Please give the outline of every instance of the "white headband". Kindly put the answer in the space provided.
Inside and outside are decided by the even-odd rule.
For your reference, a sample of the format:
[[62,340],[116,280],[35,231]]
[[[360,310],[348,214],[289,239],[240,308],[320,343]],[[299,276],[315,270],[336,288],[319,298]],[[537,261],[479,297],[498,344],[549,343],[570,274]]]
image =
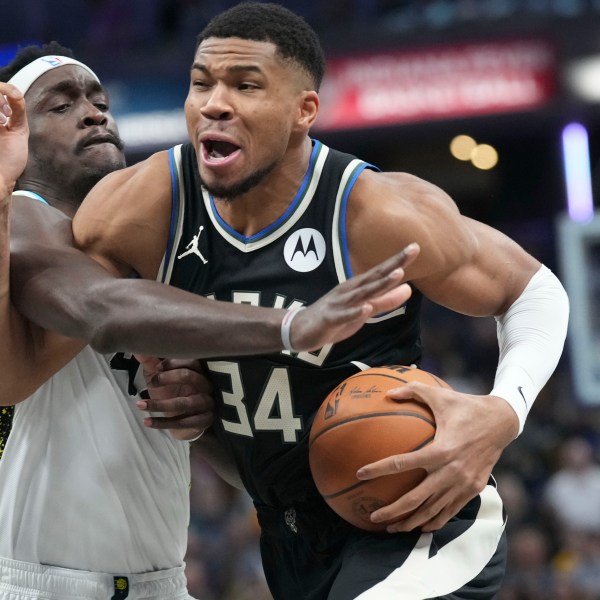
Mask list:
[[71,64],[76,65],[81,67],[90,73],[94,79],[100,83],[100,81],[96,74],[86,65],[72,58],[61,56],[44,56],[35,60],[28,64],[15,74],[8,82],[12,84],[16,87],[24,94],[28,91],[31,85],[43,74],[52,69]]

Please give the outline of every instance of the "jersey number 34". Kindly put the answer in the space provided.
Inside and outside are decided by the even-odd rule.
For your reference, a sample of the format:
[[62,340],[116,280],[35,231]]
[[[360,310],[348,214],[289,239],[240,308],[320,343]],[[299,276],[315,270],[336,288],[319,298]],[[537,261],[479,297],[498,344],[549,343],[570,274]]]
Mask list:
[[223,403],[227,406],[233,407],[238,415],[236,420],[221,420],[225,431],[232,433],[250,437],[254,436],[254,431],[280,431],[284,442],[297,442],[297,432],[302,430],[302,419],[294,414],[290,382],[287,367],[274,367],[271,371],[262,392],[251,422],[245,399],[244,387],[238,362],[229,361],[208,361],[207,366],[210,371],[227,376],[230,381],[230,385],[222,387],[220,391]]

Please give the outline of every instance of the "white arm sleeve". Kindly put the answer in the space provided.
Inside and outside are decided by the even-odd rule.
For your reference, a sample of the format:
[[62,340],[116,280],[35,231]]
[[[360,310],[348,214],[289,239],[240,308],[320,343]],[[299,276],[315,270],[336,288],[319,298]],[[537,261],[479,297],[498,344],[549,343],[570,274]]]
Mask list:
[[543,266],[534,275],[520,296],[503,315],[496,317],[499,348],[499,361],[493,388],[490,394],[505,399],[515,411],[519,420],[519,435],[522,431],[529,411],[539,393],[555,370],[562,353],[567,332],[569,312],[569,301],[565,290],[556,276],[547,267]]

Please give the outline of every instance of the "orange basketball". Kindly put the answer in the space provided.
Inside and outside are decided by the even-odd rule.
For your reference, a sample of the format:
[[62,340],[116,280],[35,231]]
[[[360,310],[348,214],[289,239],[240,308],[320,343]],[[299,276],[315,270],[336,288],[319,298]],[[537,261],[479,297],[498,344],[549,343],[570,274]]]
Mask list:
[[412,401],[397,402],[386,396],[387,391],[415,380],[438,387],[451,388],[444,381],[432,374],[416,368],[401,366],[388,366],[367,369],[346,379],[328,395],[316,415],[311,429],[309,441],[309,461],[314,480],[319,491],[331,508],[347,521],[360,528],[373,531],[384,530],[388,523],[375,524],[368,519],[371,512],[396,500],[423,480],[426,471],[418,469],[365,481],[357,480],[356,471],[362,466],[390,456],[413,451],[433,441],[436,428],[433,414],[426,405]]

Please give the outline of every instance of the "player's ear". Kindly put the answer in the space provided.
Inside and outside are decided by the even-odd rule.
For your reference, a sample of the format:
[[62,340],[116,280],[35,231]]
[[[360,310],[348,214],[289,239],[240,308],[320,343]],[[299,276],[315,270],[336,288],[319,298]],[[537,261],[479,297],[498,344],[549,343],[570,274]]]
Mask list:
[[307,130],[309,130],[315,122],[318,112],[320,100],[317,92],[313,90],[304,90],[301,95],[299,105],[298,121],[297,122],[298,127]]

